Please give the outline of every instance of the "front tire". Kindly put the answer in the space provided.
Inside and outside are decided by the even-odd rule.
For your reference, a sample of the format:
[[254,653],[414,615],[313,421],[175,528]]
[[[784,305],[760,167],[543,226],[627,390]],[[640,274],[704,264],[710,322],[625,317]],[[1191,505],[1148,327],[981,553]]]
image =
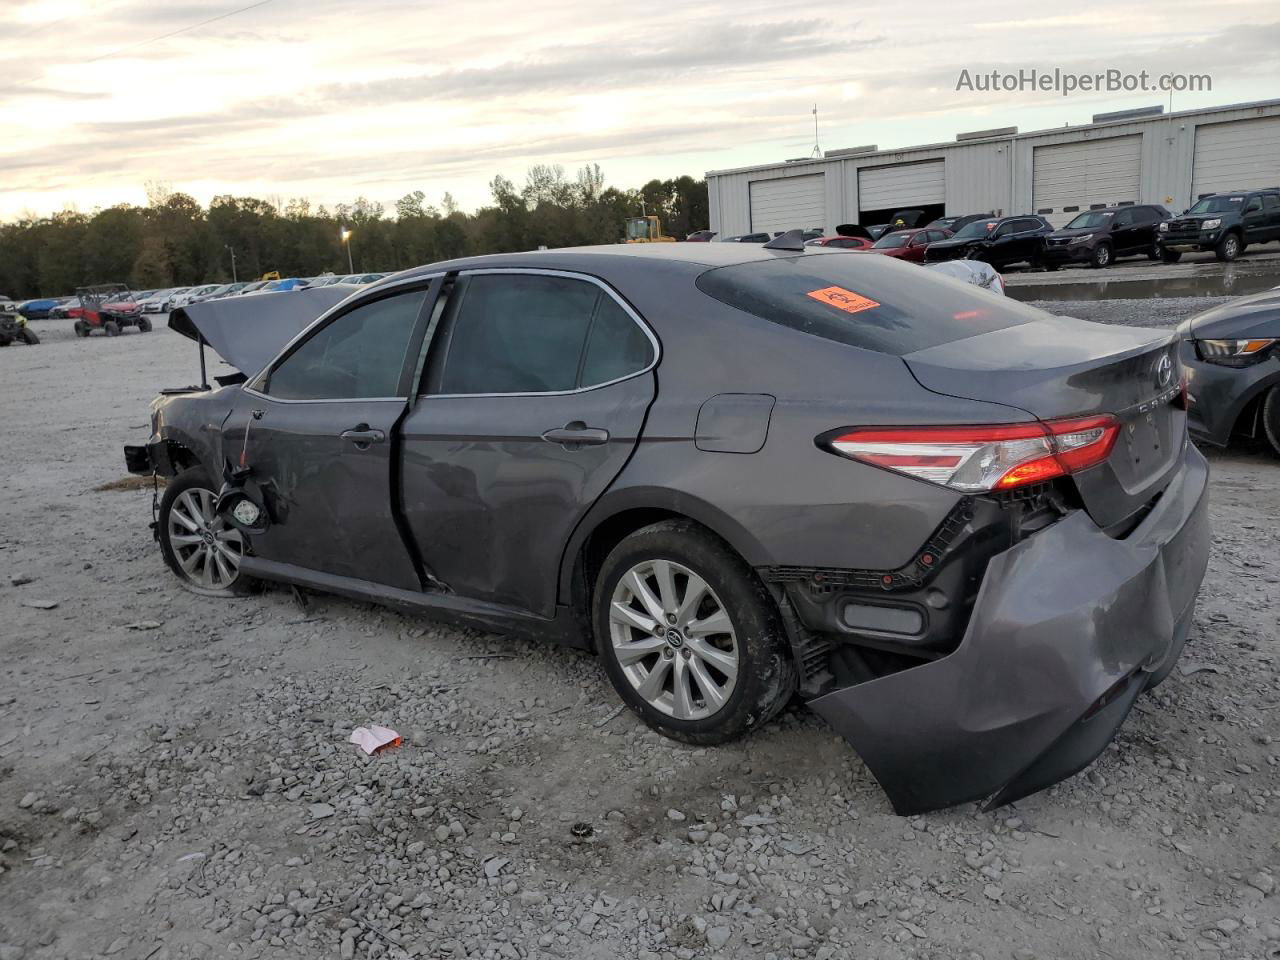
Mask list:
[[1217,244],[1214,251],[1216,259],[1223,262],[1230,262],[1235,260],[1243,249],[1240,239],[1236,233],[1227,233]]
[[256,582],[239,572],[239,567],[246,545],[244,535],[212,512],[218,490],[203,467],[195,467],[182,472],[167,486],[159,507],[158,530],[161,551],[166,563],[187,589],[202,596],[223,597],[244,595],[256,588]]
[[691,521],[670,521],[653,524],[628,536],[609,553],[595,582],[594,629],[604,666],[618,695],[649,727],[666,736],[689,744],[712,745],[730,741],[769,721],[787,702],[797,687],[797,673],[772,598],[747,565],[721,541]]
[[1162,249],[1158,243],[1159,242],[1153,242],[1147,252],[1147,256],[1150,261],[1156,262],[1162,260]]
[[84,338],[89,336],[90,330],[88,324],[82,320],[77,320],[74,325],[74,330],[76,338]]
[[113,320],[108,320],[103,324],[103,328],[107,336],[114,337],[119,335],[121,331],[117,322]]
[[137,322],[137,327],[140,333],[150,332],[152,329],[152,325],[150,319],[142,315]]
[[37,335],[27,327],[24,326],[20,331],[20,335],[23,341],[29,345],[36,345],[40,343],[40,341]]
[[1178,250],[1174,250],[1160,247],[1160,259],[1167,264],[1173,264],[1179,262],[1182,256],[1182,252]]
[[1096,269],[1102,269],[1111,265],[1113,259],[1111,246],[1107,243],[1100,243],[1094,249],[1090,258],[1090,266]]

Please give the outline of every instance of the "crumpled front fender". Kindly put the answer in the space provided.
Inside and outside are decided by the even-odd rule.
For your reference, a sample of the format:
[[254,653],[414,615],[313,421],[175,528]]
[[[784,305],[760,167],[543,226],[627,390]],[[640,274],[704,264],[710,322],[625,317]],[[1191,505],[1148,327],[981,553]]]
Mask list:
[[976,800],[1006,803],[1071,775],[1092,761],[1106,746],[1149,677],[1179,653],[1207,562],[1210,540],[1207,516],[1207,462],[1189,443],[1180,470],[1146,518],[1125,540],[1111,539],[1080,510],[995,557],[989,565],[964,637],[958,649],[940,660],[825,694],[808,704],[856,748],[899,814],[921,812]]

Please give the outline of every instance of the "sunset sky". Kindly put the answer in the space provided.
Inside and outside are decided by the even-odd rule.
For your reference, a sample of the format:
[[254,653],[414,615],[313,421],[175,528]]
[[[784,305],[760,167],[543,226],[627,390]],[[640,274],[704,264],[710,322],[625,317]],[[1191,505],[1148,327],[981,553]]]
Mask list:
[[610,185],[637,186],[646,179],[806,156],[813,147],[812,106],[817,103],[823,148],[876,143],[882,148],[948,140],[961,131],[1013,124],[1027,130],[1088,121],[1094,112],[1166,102],[1162,94],[973,93],[954,90],[961,69],[1168,70],[1211,74],[1213,92],[1174,95],[1174,110],[1280,96],[1280,9],[1273,0],[1044,4],[996,2],[716,0],[649,4],[546,0],[535,2],[406,3],[269,0],[245,10],[249,0],[0,0],[0,218],[143,201],[146,181],[161,181],[204,202],[219,192],[340,203],[362,195],[387,204],[417,188],[435,203],[448,190],[465,210],[487,202],[489,180],[499,172],[520,183],[533,163],[600,164]]

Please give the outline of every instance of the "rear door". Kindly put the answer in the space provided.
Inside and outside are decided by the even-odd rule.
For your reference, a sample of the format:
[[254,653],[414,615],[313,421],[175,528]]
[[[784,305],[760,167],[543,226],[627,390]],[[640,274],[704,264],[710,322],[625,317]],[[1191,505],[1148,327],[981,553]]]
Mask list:
[[404,517],[429,573],[460,596],[504,605],[546,617],[554,615],[559,563],[568,538],[585,512],[613,481],[631,454],[655,391],[656,340],[636,314],[611,290],[594,278],[554,271],[472,271],[458,277],[449,292],[428,356],[422,392],[402,426]]
[[407,356],[418,356],[410,347],[429,291],[425,280],[421,285],[358,303],[307,334],[244,390],[223,428],[223,456],[234,464],[242,459],[251,468],[250,482],[261,491],[273,523],[266,532],[253,537],[254,554],[269,560],[407,590],[421,589],[421,580],[393,514],[395,430],[407,407]]

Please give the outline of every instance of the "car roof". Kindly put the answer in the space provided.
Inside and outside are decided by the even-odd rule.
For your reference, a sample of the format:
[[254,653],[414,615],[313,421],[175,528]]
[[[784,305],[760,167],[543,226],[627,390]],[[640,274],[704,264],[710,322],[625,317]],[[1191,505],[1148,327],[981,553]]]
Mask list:
[[820,247],[807,247],[803,250],[770,250],[763,245],[727,243],[711,244],[660,243],[656,244],[613,244],[474,256],[420,266],[388,276],[398,281],[409,277],[446,271],[513,268],[578,270],[590,272],[592,266],[611,265],[616,267],[631,259],[638,265],[646,262],[681,263],[695,267],[708,268],[803,255],[831,255]]

